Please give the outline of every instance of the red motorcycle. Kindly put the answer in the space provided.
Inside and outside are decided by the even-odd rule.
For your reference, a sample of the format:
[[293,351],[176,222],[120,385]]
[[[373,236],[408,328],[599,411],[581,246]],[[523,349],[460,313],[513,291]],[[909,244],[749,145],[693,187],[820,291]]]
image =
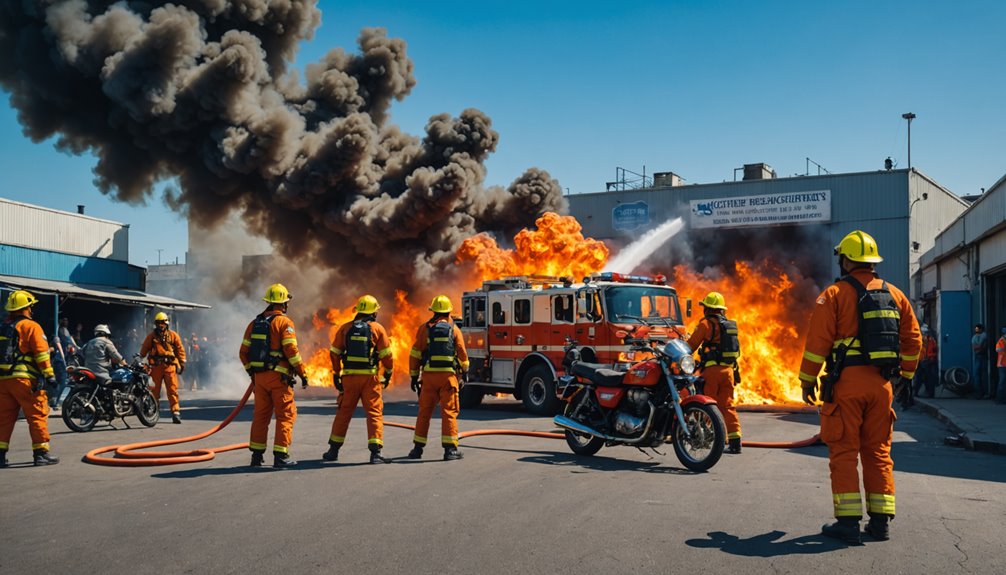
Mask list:
[[567,404],[563,414],[554,417],[554,423],[565,430],[566,441],[573,452],[582,455],[594,455],[604,446],[626,445],[641,448],[655,448],[661,444],[672,443],[677,457],[686,468],[699,472],[713,468],[723,453],[726,433],[723,418],[713,398],[696,393],[695,364],[690,347],[681,339],[672,339],[665,343],[649,340],[649,327],[644,326],[622,336],[633,352],[647,356],[624,372],[611,369],[609,365],[581,362],[576,342],[569,341],[566,347],[565,374],[558,380]]

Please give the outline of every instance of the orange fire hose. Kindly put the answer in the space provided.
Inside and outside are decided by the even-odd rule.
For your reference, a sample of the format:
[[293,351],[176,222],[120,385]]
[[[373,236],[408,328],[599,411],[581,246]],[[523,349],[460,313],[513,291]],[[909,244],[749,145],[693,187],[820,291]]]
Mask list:
[[[202,433],[186,437],[101,447],[88,452],[84,457],[85,462],[98,465],[132,467],[170,465],[201,462],[212,460],[219,453],[248,448],[247,442],[214,448],[205,448],[186,451],[150,451],[137,454],[137,450],[196,441],[214,434],[226,427],[240,412],[251,395],[254,386],[250,385],[236,407],[222,422]],[[564,433],[543,432],[501,429],[485,429],[460,432],[459,439],[478,436],[497,435],[523,436],[556,439],[565,439]],[[819,434],[807,439],[793,442],[761,442],[743,441],[742,446],[756,448],[799,448],[814,445],[820,441]],[[392,422],[384,422],[385,426],[414,430],[414,426]],[[114,451],[114,458],[99,457],[99,455]]]

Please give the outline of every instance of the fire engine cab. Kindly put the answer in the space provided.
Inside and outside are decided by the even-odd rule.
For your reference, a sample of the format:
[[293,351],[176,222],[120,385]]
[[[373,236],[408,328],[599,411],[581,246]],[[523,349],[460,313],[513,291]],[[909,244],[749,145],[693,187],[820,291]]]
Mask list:
[[[667,285],[665,276],[633,276],[606,272],[592,275],[575,285],[569,277],[524,276],[485,281],[479,290],[464,293],[462,300],[463,315],[461,325],[470,361],[469,382],[461,392],[461,406],[470,408],[478,405],[486,393],[511,393],[534,414],[550,415],[559,408],[557,381],[563,373],[562,362],[567,341],[576,341],[583,361],[610,365],[625,371],[635,358],[623,339],[624,333],[644,324],[651,325],[651,337],[663,339],[682,337],[684,326],[676,290]],[[688,300],[688,316],[692,308]]]

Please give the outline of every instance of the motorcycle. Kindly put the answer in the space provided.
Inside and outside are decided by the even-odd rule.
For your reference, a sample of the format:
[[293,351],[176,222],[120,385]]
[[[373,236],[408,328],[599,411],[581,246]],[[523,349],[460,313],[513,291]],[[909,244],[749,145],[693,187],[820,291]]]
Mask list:
[[707,471],[719,461],[725,446],[725,423],[714,399],[696,392],[695,362],[690,348],[683,339],[677,338],[664,342],[649,339],[649,327],[644,325],[630,333],[620,333],[632,351],[645,357],[624,372],[611,369],[609,365],[582,362],[576,341],[567,340],[564,363],[566,374],[558,379],[566,405],[563,414],[554,417],[554,423],[564,429],[567,443],[573,452],[580,455],[594,455],[604,446],[624,445],[654,449],[664,443],[672,443],[677,457],[686,468],[698,472]]
[[153,427],[159,420],[159,405],[148,386],[148,369],[136,356],[132,364],[113,370],[108,381],[98,377],[91,371],[83,367],[71,365],[67,368],[72,387],[62,405],[62,417],[67,427],[76,432],[84,432],[92,430],[99,420],[111,422],[117,418],[122,418],[124,423],[129,427],[124,418],[134,414],[145,427]]

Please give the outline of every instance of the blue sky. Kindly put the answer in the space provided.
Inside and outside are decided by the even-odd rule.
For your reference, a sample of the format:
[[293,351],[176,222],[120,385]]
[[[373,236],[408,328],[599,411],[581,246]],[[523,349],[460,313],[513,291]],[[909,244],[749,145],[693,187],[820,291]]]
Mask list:
[[[321,1],[322,24],[313,40],[303,45],[296,64],[301,67],[336,46],[353,51],[360,28],[378,26],[407,41],[418,82],[411,95],[392,107],[392,120],[409,133],[420,134],[430,115],[476,107],[488,113],[501,137],[497,151],[488,162],[488,183],[506,185],[532,165],[548,170],[571,193],[600,192],[619,166],[636,172],[675,171],[691,184],[732,180],[734,167],[765,161],[782,177],[805,173],[807,157],[835,173],[877,170],[888,155],[907,168],[905,111],[918,114],[912,125],[912,165],[960,195],[976,193],[1006,174],[1006,125],[1002,107],[1006,86],[1005,3],[996,1],[836,2],[671,1],[663,2],[397,2]],[[159,247],[165,262],[184,257],[187,241],[185,223],[156,199],[147,206],[119,205],[93,189],[90,157],[71,157],[56,151],[51,141],[36,144],[24,137],[4,94],[0,116],[0,196],[72,211],[77,204],[86,204],[88,214],[131,224],[131,261],[140,265],[157,263]]]

